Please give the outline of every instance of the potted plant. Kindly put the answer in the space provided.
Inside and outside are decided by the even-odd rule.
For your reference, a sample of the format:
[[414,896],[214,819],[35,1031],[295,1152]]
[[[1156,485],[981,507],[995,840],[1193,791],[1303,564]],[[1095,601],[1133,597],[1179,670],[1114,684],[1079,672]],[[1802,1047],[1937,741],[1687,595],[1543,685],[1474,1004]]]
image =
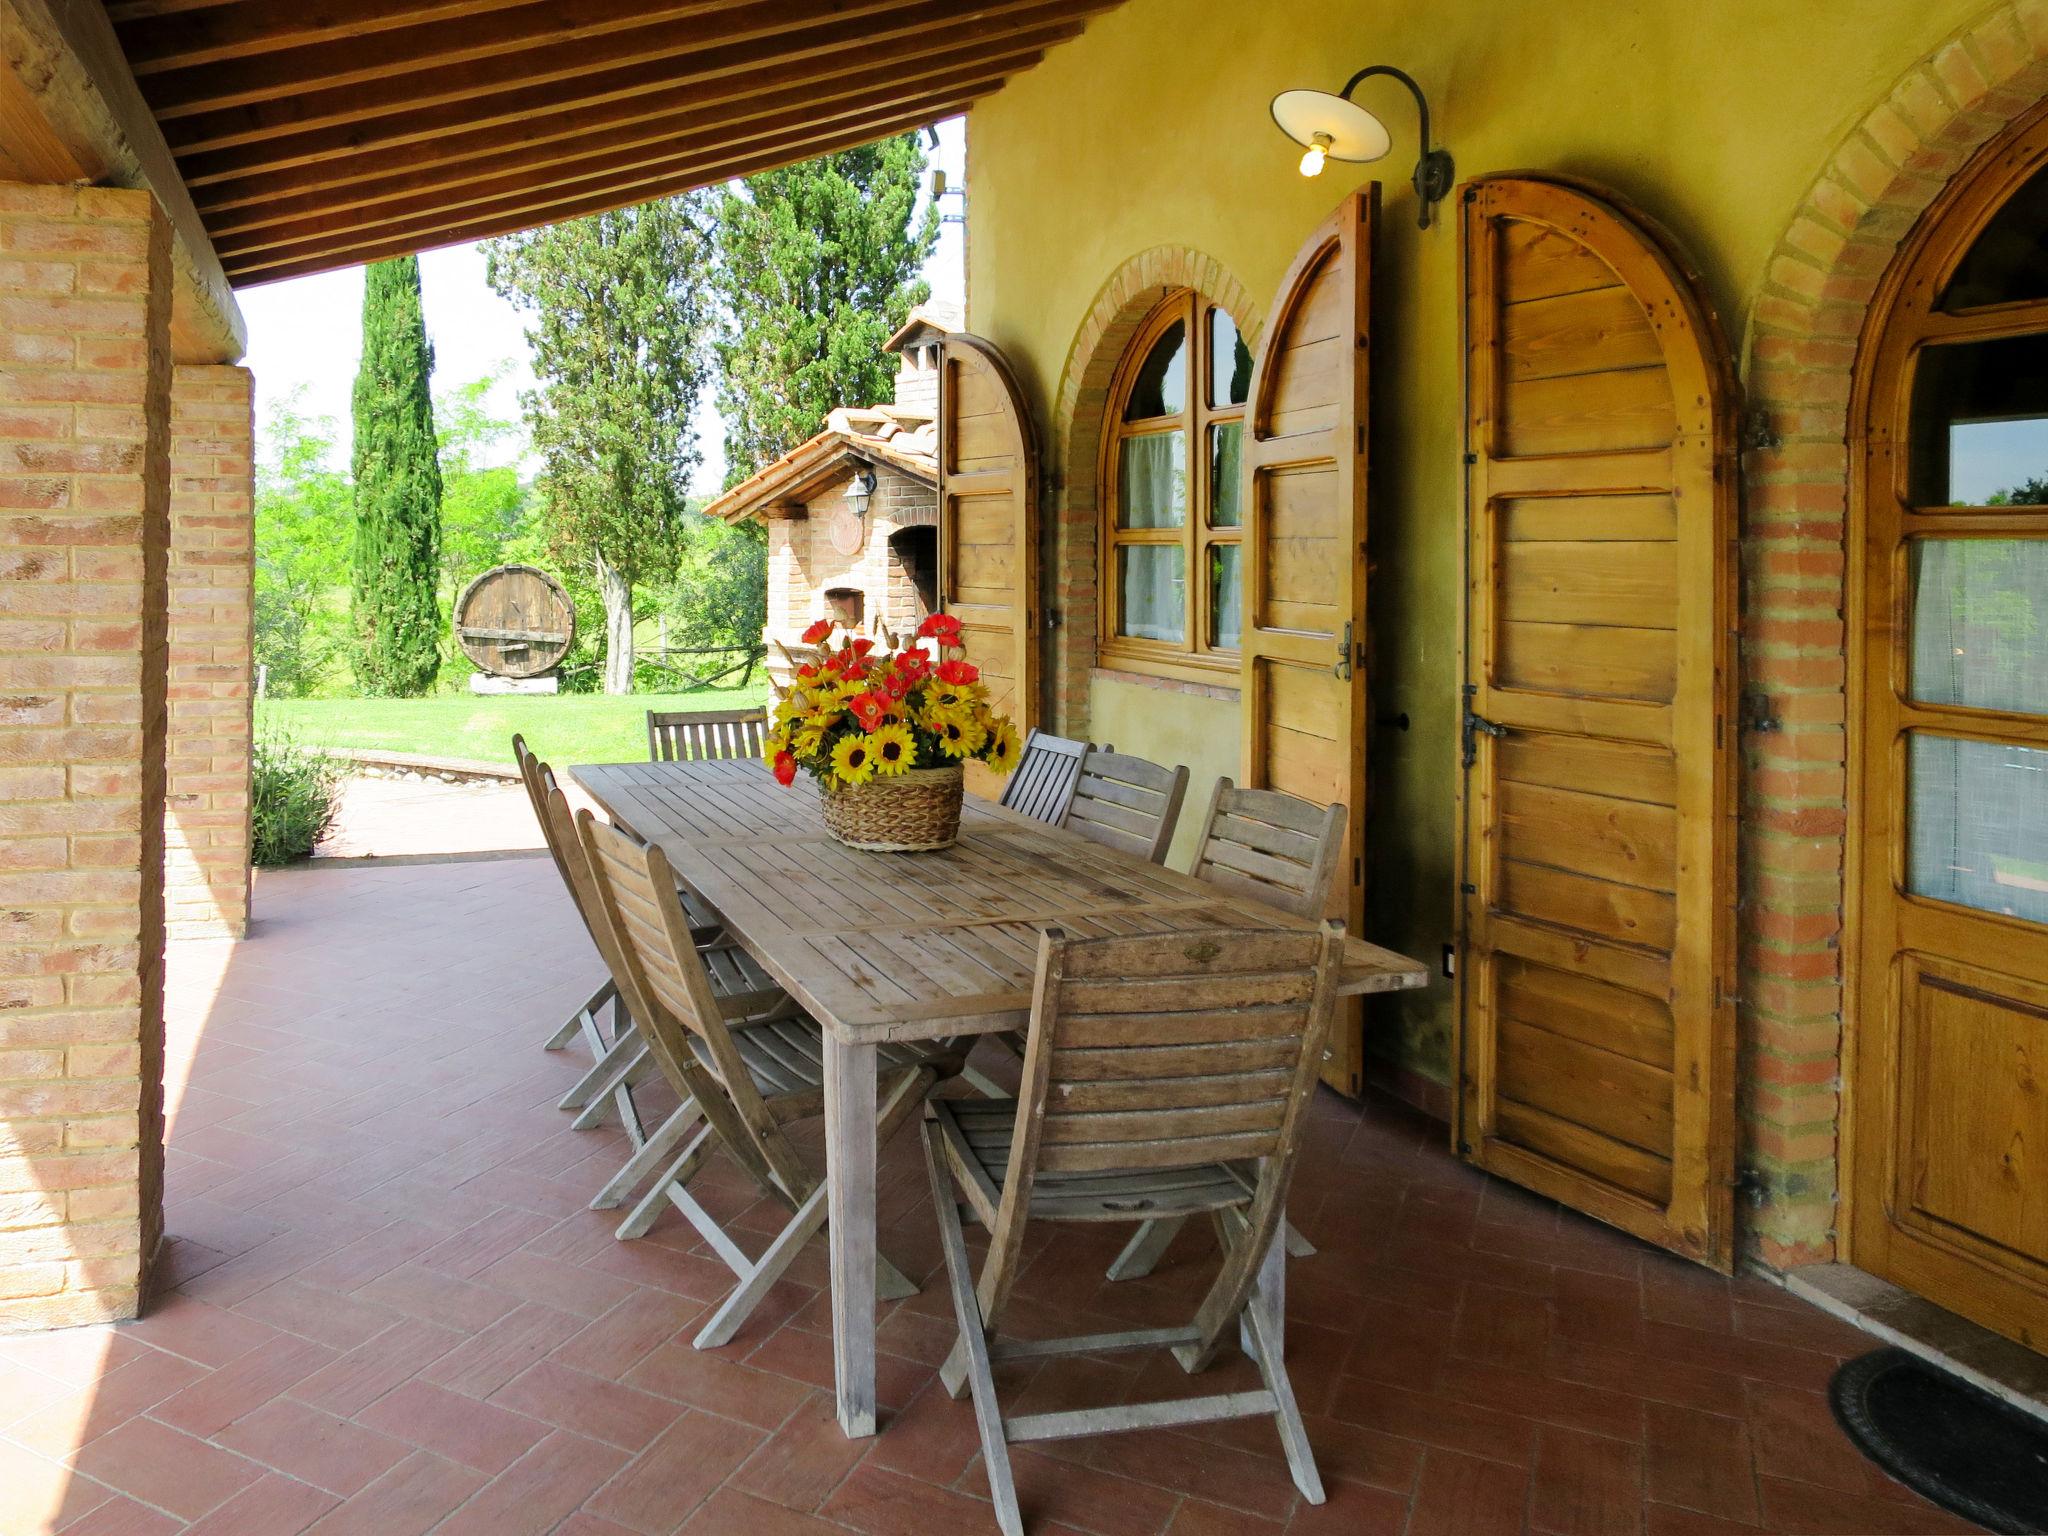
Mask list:
[[[958,618],[935,613],[924,620],[911,647],[892,653],[879,651],[868,636],[843,635],[820,661],[799,667],[789,693],[776,708],[765,751],[777,780],[787,787],[801,770],[817,781],[825,823],[834,837],[851,847],[877,851],[920,851],[950,846],[957,838],[964,786],[962,764],[975,759],[1006,775],[1017,762],[1022,747],[1014,722],[992,709],[978,668],[965,658]],[[822,618],[803,633],[805,644],[828,646],[838,625]]]

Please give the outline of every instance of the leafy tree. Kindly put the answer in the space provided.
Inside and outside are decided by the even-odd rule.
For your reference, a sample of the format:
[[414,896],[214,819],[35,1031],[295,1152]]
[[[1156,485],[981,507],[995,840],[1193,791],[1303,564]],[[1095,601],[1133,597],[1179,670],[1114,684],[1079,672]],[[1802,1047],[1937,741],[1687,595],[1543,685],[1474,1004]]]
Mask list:
[[440,664],[441,614],[438,596],[442,486],[429,385],[433,354],[425,332],[417,257],[372,264],[367,270],[363,314],[363,351],[353,396],[355,523],[351,612],[356,634],[356,679],[368,694],[415,697],[430,689]]
[[1986,504],[1994,506],[2015,505],[2033,506],[2048,505],[2048,477],[2035,476],[2021,482],[2017,485],[1997,492],[1986,498]]
[[605,610],[604,688],[611,693],[633,690],[633,587],[670,576],[688,537],[686,491],[700,456],[691,420],[701,390],[710,243],[703,226],[704,198],[694,193],[552,226],[487,243],[487,279],[496,291],[535,315],[528,337],[540,386],[521,398],[543,466],[538,484],[557,555],[587,563],[595,574]]
[[917,276],[936,244],[939,220],[935,205],[916,218],[918,192],[926,161],[915,134],[910,134],[756,176],[717,197],[717,289],[725,321],[716,349],[721,371],[718,406],[726,427],[727,485],[736,484],[819,431],[829,410],[888,398],[895,368],[881,346],[930,290]]
[[353,499],[349,478],[334,467],[336,428],[332,418],[308,418],[299,412],[303,389],[266,412],[260,457],[256,467],[254,661],[265,670],[265,692],[275,697],[304,697],[321,691],[348,638],[338,599],[348,582]]
[[[488,397],[508,369],[503,363],[483,377],[460,384],[437,395],[434,408],[443,483],[441,547],[444,591],[451,598],[480,573],[505,561],[505,545],[520,534],[531,515],[528,488],[521,482],[518,461],[525,444],[521,423],[492,414]],[[511,462],[489,463],[492,456]]]

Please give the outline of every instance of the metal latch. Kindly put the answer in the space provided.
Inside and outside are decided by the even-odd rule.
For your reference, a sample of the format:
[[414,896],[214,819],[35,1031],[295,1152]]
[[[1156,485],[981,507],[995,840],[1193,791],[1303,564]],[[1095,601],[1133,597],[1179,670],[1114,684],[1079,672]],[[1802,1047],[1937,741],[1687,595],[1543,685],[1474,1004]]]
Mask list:
[[1463,711],[1461,762],[1468,769],[1475,763],[1477,754],[1476,737],[1482,733],[1494,739],[1505,738],[1509,733],[1509,729],[1476,713],[1468,704]]
[[1353,621],[1347,620],[1337,644],[1337,658],[1333,673],[1339,680],[1349,681],[1353,678],[1353,668],[1354,626]]

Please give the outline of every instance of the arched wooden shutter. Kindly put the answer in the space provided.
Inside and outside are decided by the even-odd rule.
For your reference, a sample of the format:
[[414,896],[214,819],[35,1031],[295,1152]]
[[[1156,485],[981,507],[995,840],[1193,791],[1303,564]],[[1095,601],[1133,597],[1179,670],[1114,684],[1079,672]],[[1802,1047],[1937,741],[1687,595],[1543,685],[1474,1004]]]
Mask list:
[[[938,398],[939,456],[939,597],[942,610],[960,618],[969,659],[981,669],[996,710],[1009,714],[1022,734],[1039,721],[1037,590],[1038,542],[1037,452],[1031,418],[1006,360],[989,342],[968,333],[952,333],[942,345]],[[999,795],[1001,781],[978,764],[968,764],[968,787],[991,798]]]
[[[1251,384],[1244,439],[1245,509],[1241,697],[1245,784],[1348,807],[1347,845],[1338,867],[1334,908],[1356,934],[1364,922],[1364,839],[1367,805],[1366,533],[1371,255],[1380,189],[1375,183],[1348,197],[1303,245],[1283,280],[1264,332]],[[1359,1001],[1350,999],[1334,1030],[1324,1079],[1353,1096],[1363,1089]]]
[[1605,196],[1542,178],[1497,178],[1468,186],[1463,207],[1467,343],[1468,563],[1458,1143],[1475,1163],[1648,1239],[1725,1270],[1733,1260],[1733,655],[1737,389],[1723,338],[1694,276],[1659,234]]

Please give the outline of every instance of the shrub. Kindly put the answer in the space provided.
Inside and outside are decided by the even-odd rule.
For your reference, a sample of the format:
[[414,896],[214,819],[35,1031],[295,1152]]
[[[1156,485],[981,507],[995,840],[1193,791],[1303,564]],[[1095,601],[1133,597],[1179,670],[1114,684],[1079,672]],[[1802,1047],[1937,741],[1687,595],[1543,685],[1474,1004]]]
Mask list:
[[298,746],[290,737],[276,733],[255,741],[252,762],[252,861],[259,867],[274,867],[308,857],[337,815],[340,775],[329,761]]

